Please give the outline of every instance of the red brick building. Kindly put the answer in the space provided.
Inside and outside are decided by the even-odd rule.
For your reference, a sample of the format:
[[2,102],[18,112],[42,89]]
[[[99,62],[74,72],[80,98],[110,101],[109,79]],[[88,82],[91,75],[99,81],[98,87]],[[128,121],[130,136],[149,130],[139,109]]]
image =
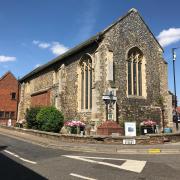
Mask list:
[[14,125],[16,121],[17,117],[18,98],[18,81],[11,72],[6,72],[0,79],[0,124],[7,125],[9,119],[13,120],[12,121],[12,125]]

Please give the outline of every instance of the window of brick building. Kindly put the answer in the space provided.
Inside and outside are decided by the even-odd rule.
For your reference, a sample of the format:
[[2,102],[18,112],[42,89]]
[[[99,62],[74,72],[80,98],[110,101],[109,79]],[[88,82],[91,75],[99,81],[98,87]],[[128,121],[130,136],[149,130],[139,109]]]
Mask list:
[[5,116],[6,120],[8,118],[10,118],[10,112],[5,112]]
[[13,119],[15,118],[15,112],[10,112],[10,118]]
[[4,111],[0,111],[0,118],[4,118]]
[[16,99],[16,93],[14,92],[12,93],[11,94],[11,99],[14,100]]
[[15,118],[15,112],[8,112],[0,111],[0,118],[2,119],[6,118],[4,119],[10,119],[8,118],[13,119]]

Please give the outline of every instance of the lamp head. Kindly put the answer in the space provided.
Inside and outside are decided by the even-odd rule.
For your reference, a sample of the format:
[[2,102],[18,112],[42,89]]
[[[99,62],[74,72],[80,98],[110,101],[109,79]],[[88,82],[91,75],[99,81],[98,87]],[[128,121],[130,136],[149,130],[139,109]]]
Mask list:
[[175,49],[177,48],[172,48],[172,53],[174,62],[176,59],[176,54]]
[[176,59],[176,54],[174,50],[173,57],[174,62]]

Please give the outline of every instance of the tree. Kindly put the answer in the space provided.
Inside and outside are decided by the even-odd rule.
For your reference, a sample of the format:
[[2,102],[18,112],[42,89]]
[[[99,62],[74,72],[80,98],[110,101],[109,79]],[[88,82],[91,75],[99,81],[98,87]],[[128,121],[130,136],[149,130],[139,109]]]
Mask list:
[[38,129],[44,131],[55,132],[59,132],[60,130],[63,125],[64,117],[62,113],[63,112],[58,111],[55,107],[43,107],[38,113],[36,117],[38,125]]
[[36,129],[38,129],[38,124],[36,118],[37,115],[40,110],[40,107],[32,107],[26,110],[26,114],[25,118],[27,122],[27,128]]

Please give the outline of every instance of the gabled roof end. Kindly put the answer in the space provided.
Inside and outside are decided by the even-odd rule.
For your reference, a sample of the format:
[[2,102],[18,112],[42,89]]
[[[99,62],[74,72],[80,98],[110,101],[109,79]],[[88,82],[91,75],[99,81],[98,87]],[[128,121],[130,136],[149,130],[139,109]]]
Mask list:
[[11,71],[7,71],[4,75],[3,74],[1,78],[0,76],[0,81],[3,79],[9,74],[17,80],[16,78]]

